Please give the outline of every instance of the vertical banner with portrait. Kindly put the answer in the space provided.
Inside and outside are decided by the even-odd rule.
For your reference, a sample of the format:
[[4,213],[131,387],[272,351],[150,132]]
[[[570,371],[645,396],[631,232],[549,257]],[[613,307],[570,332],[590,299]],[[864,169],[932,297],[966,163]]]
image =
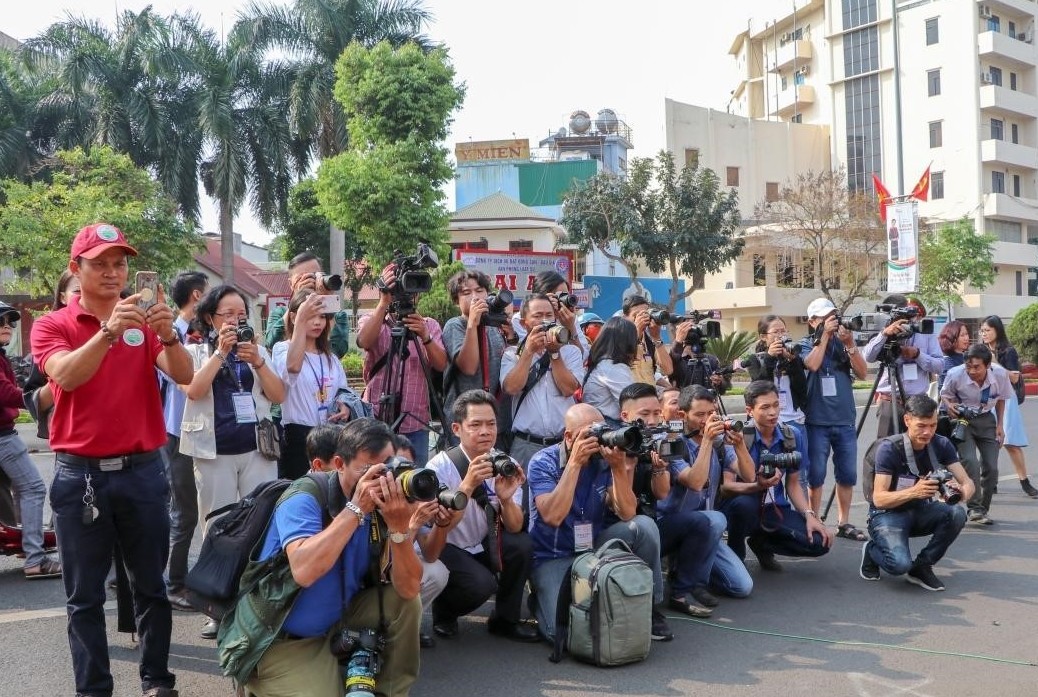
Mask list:
[[888,266],[887,291],[892,292],[908,293],[916,291],[918,280],[917,207],[912,200],[887,205],[886,228]]

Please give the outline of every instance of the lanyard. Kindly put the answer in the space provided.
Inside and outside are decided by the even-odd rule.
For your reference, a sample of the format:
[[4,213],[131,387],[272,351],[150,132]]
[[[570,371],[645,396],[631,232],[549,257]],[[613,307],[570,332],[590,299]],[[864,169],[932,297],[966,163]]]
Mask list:
[[319,404],[323,404],[327,399],[327,393],[325,388],[324,375],[324,366],[323,357],[318,358],[320,369],[320,376],[313,367],[308,354],[304,353],[304,360],[317,382],[317,396]]
[[483,386],[485,392],[490,393],[489,362],[489,350],[485,327],[479,327],[477,331],[477,340],[479,349]]

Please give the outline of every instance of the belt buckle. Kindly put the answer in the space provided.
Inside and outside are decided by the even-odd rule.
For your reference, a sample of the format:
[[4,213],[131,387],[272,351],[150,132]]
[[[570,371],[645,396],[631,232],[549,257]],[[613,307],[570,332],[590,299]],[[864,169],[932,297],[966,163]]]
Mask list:
[[103,472],[121,471],[124,467],[124,459],[121,457],[114,458],[100,459],[98,462],[99,469]]

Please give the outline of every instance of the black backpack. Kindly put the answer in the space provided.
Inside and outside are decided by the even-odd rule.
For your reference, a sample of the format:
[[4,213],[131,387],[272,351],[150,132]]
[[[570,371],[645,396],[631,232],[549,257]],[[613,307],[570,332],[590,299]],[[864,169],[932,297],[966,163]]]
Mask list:
[[[276,506],[283,499],[300,491],[314,495],[327,517],[329,475],[322,473],[311,473],[298,480],[278,479],[261,484],[238,502],[217,509],[206,515],[206,520],[217,518],[211,525],[203,542],[198,560],[185,577],[185,594],[191,605],[213,619],[220,620],[235,606],[239,593],[239,583],[248,562],[255,559],[261,548]],[[293,491],[288,490],[294,484]]]
[[875,440],[867,449],[862,462],[862,488],[865,499],[872,505],[873,499],[875,473],[875,460],[879,447],[885,442],[890,442],[895,449],[896,453],[902,462],[907,462],[904,440],[904,434],[895,434]]

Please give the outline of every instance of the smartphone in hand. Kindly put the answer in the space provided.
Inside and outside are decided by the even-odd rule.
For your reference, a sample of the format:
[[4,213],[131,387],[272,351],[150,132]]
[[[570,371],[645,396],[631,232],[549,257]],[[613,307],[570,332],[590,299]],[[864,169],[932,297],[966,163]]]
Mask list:
[[135,294],[140,295],[137,304],[141,310],[146,311],[158,302],[158,273],[151,271],[140,271],[135,274]]
[[321,301],[321,314],[334,314],[340,312],[342,309],[342,301],[340,296],[336,294],[329,295],[322,295],[318,296]]

